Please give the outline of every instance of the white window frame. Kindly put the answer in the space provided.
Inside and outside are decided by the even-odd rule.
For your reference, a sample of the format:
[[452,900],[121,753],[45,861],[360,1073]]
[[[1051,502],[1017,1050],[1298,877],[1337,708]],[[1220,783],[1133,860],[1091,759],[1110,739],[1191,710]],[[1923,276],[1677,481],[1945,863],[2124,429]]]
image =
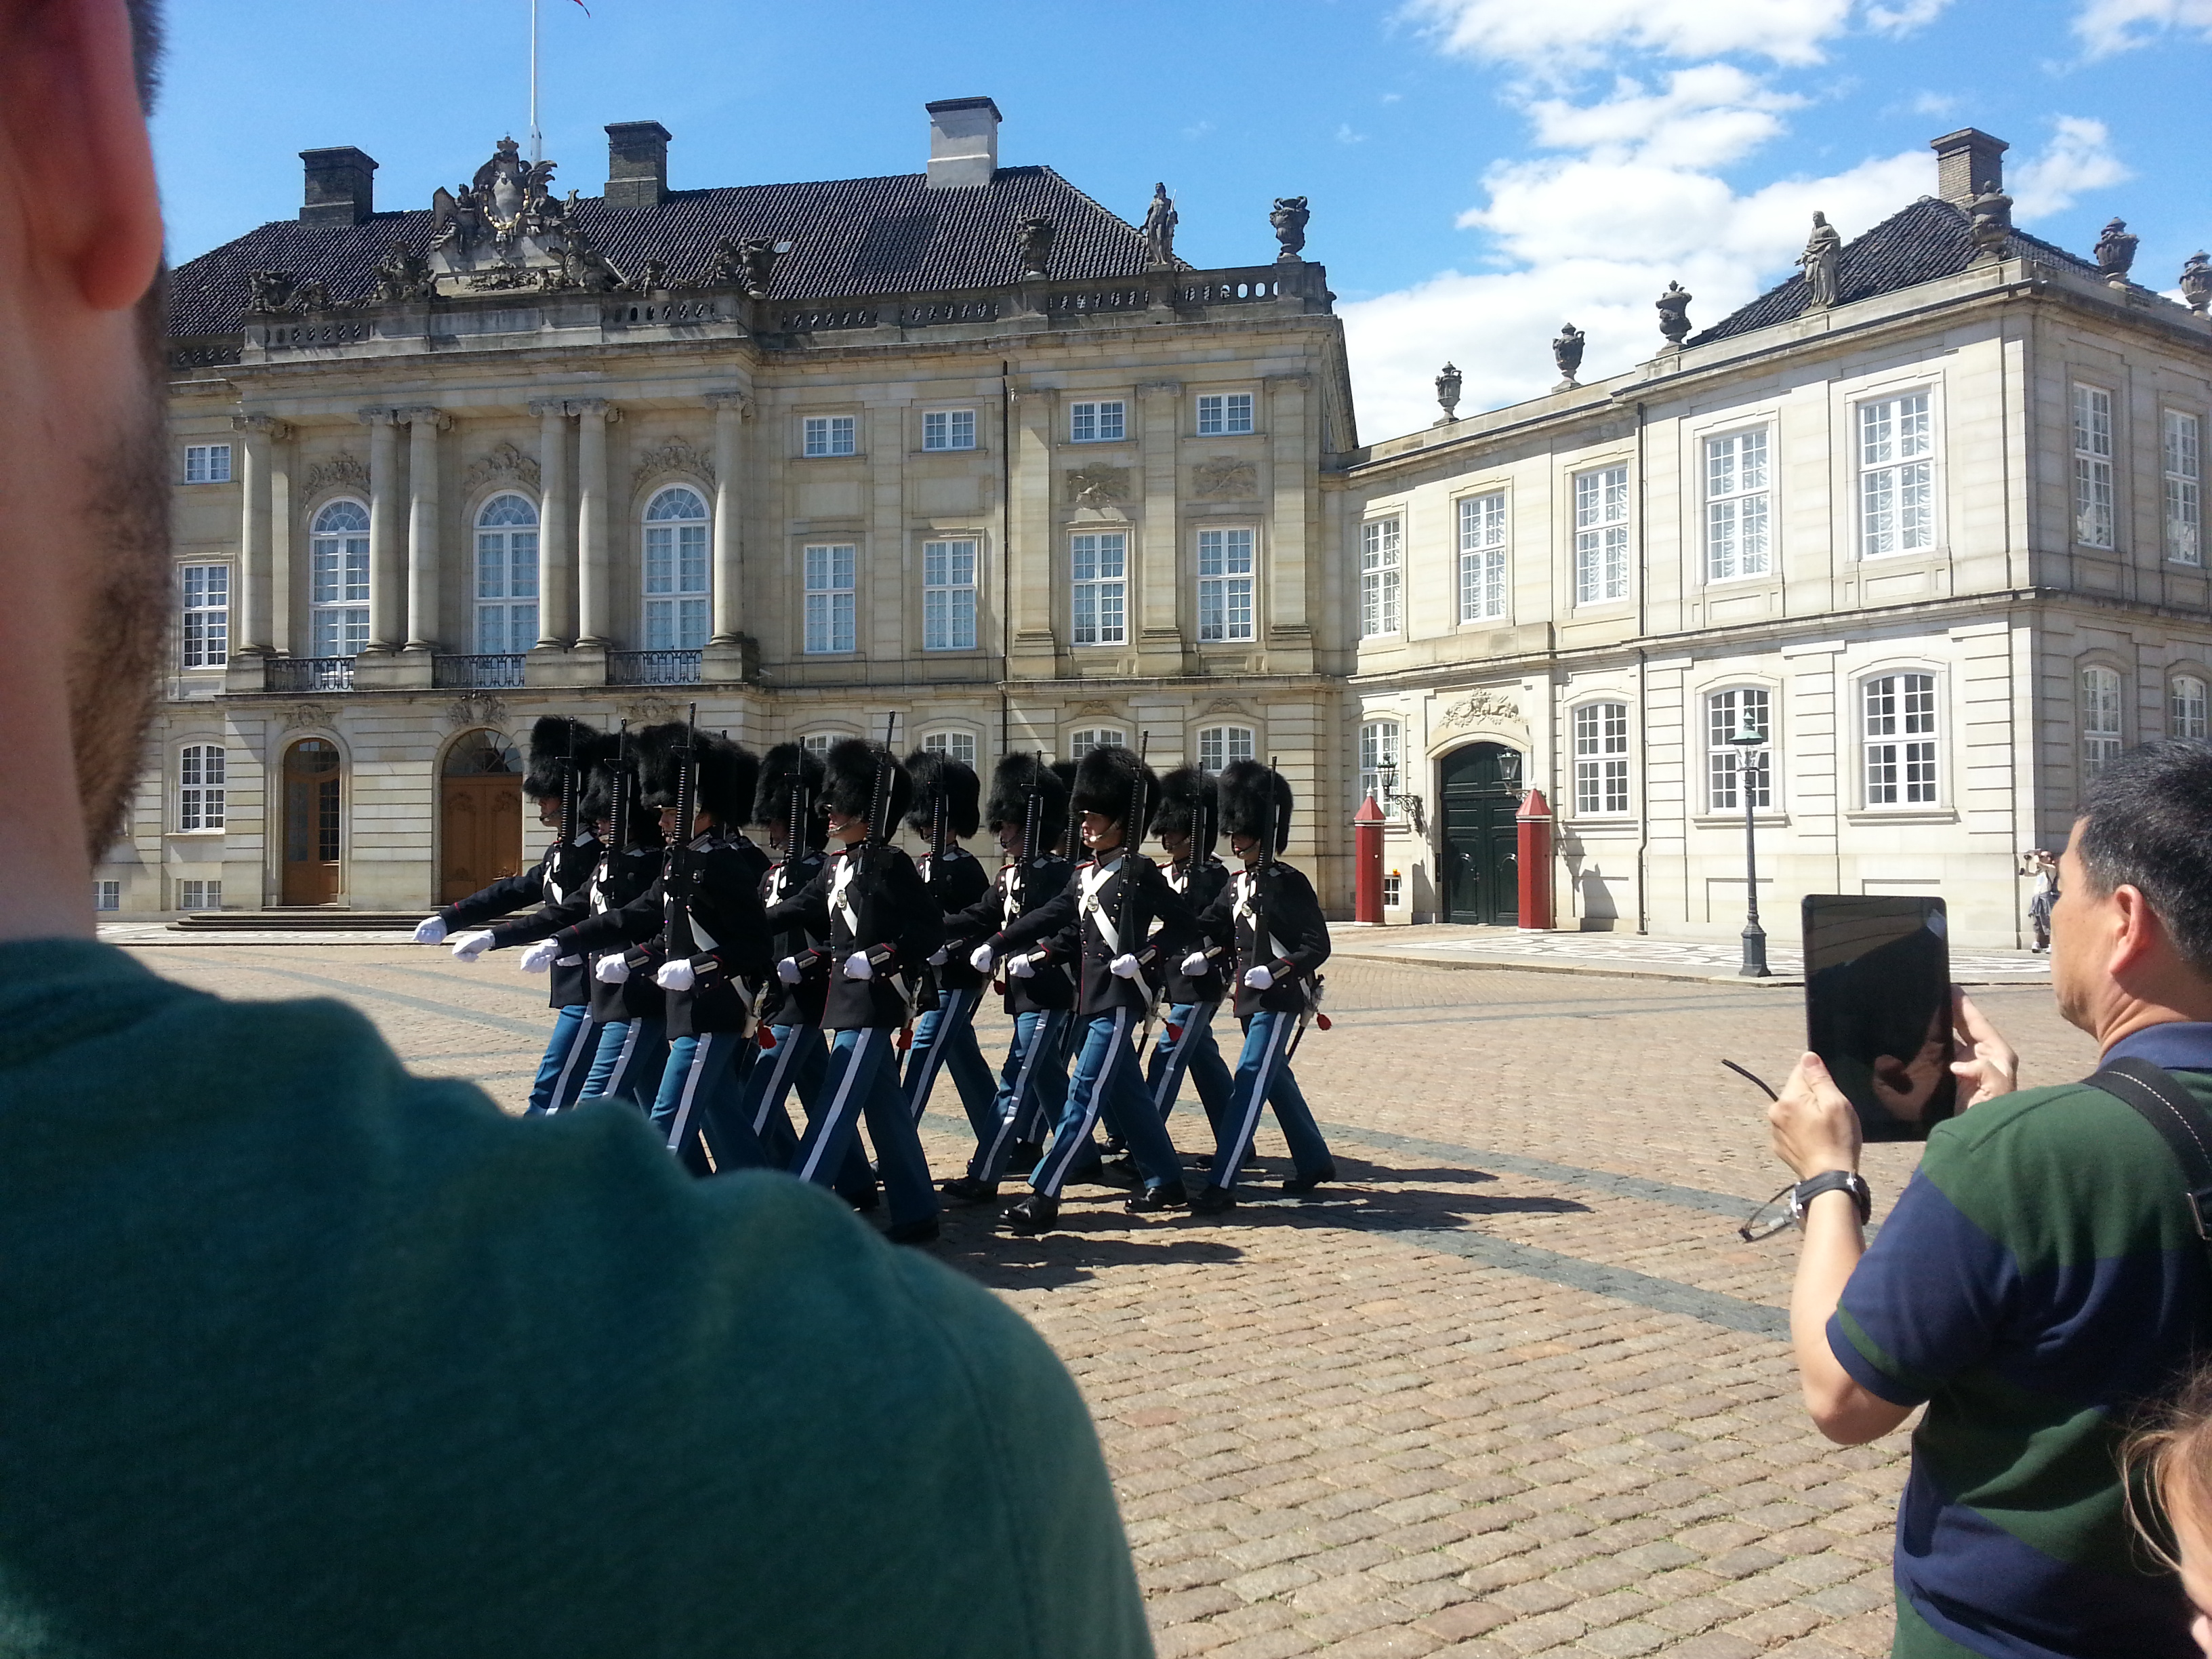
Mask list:
[[[478,508],[475,520],[475,604],[474,651],[478,654],[511,654],[529,652],[538,641],[540,512],[538,504],[520,491],[501,490],[487,499]],[[495,509],[511,501],[529,510],[528,524],[509,515],[492,522]]]
[[183,483],[186,484],[228,483],[234,479],[233,446],[228,442],[185,445]]
[[1249,434],[1255,431],[1255,398],[1250,392],[1200,393],[1196,399],[1196,433],[1201,436]]
[[1569,731],[1572,760],[1572,813],[1577,819],[1625,817],[1632,811],[1629,708],[1626,701],[1601,699],[1577,703],[1569,710]]
[[1194,751],[1200,771],[1218,774],[1230,763],[1238,759],[1256,759],[1257,751],[1256,732],[1253,727],[1239,723],[1225,723],[1200,727],[1195,733]]
[[829,749],[849,733],[830,732],[822,732],[805,734],[799,740],[803,747],[818,757],[826,757]]
[[2212,735],[2212,725],[2208,725],[2208,688],[2205,678],[2191,672],[2174,675],[2169,682],[2167,736],[2185,738],[2203,738]]
[[[368,510],[366,504],[353,497],[339,497],[319,507],[310,523],[310,609],[313,654],[318,658],[349,658],[357,655],[369,641],[371,586]],[[337,527],[331,519],[340,507],[352,507],[359,516],[359,525]]]
[[2124,695],[2126,680],[2119,671],[2105,664],[2084,664],[2078,675],[2083,784],[2094,778],[2121,752],[2124,745]]
[[1921,389],[1865,398],[1856,403],[1851,421],[1857,477],[1858,550],[1863,560],[1930,551],[1936,544],[1934,404],[1930,391]]
[[121,882],[112,878],[100,878],[94,881],[94,908],[96,913],[104,914],[118,912],[120,908]]
[[226,824],[227,752],[221,744],[195,743],[182,745],[178,751],[174,826],[179,833],[220,832]]
[[969,536],[933,538],[922,544],[922,640],[924,651],[940,652],[973,651],[977,648],[978,572],[980,566],[980,538]]
[[1944,738],[1943,687],[1941,678],[1930,669],[1900,666],[1862,675],[1854,684],[1854,718],[1860,735],[1862,805],[1871,811],[1925,811],[1941,807],[1944,784],[1943,749]]
[[1079,761],[1092,748],[1102,746],[1126,746],[1128,740],[1127,731],[1116,726],[1097,726],[1071,731],[1067,735],[1067,758]]
[[193,562],[179,566],[179,667],[188,671],[225,667],[229,658],[230,567],[228,563]]
[[2168,561],[2196,568],[2203,565],[2203,419],[2195,412],[2168,408],[2161,411],[2161,453],[2164,543]]
[[188,912],[220,910],[222,907],[222,882],[220,878],[183,878],[179,881],[179,909]]
[[1196,532],[1196,584],[1198,638],[1201,643],[1249,642],[1256,639],[1256,583],[1257,530],[1251,526],[1208,526]]
[[2071,390],[2074,477],[2073,489],[2074,518],[2073,540],[2077,545],[2113,550],[2117,545],[2117,510],[2114,459],[2113,398],[2111,391],[2084,382],[2074,382]]
[[1127,434],[1127,404],[1125,399],[1090,399],[1072,402],[1069,405],[1069,443],[1110,442],[1124,441]]
[[1574,518],[1574,602],[1577,606],[1617,603],[1631,597],[1630,553],[1629,466],[1624,462],[1574,472],[1571,485]]
[[[641,572],[643,648],[649,651],[702,650],[712,634],[712,509],[702,492],[687,484],[673,484],[657,490],[647,502],[643,522]],[[700,508],[696,514],[675,512],[674,504],[682,496]]]
[[1128,635],[1128,535],[1127,532],[1082,532],[1070,534],[1070,641],[1077,647],[1126,646]]
[[1391,637],[1403,631],[1403,518],[1401,514],[1363,520],[1360,533],[1360,638],[1367,639]]
[[941,729],[924,735],[921,746],[924,751],[943,755],[974,769],[977,762],[978,741],[975,732],[956,729]]
[[849,543],[813,543],[802,547],[803,624],[802,653],[809,655],[851,654],[857,650],[857,544]]
[[1507,615],[1507,550],[1508,525],[1506,493],[1501,489],[1458,498],[1455,508],[1458,543],[1458,620],[1462,623],[1503,619]]
[[928,452],[952,452],[972,451],[976,448],[976,412],[971,409],[927,410],[923,413],[922,450]]
[[1705,503],[1705,580],[1711,583],[1766,577],[1771,573],[1773,447],[1771,427],[1763,424],[1705,436],[1700,446]]
[[857,416],[853,415],[824,415],[802,416],[802,456],[811,459],[851,457],[857,453]]
[[1742,757],[1727,740],[1738,730],[1747,708],[1754,714],[1753,725],[1767,739],[1758,764],[1747,769],[1753,814],[1773,811],[1774,762],[1777,746],[1774,723],[1775,692],[1771,687],[1753,684],[1714,688],[1705,695],[1706,810],[1710,815],[1739,814],[1744,810]]
[[[1359,781],[1355,808],[1371,793],[1389,822],[1399,822],[1404,816],[1402,791],[1405,779],[1402,765],[1403,725],[1393,717],[1380,717],[1363,721],[1359,729]],[[1393,774],[1399,787],[1395,791],[1383,788],[1383,774],[1386,770]]]

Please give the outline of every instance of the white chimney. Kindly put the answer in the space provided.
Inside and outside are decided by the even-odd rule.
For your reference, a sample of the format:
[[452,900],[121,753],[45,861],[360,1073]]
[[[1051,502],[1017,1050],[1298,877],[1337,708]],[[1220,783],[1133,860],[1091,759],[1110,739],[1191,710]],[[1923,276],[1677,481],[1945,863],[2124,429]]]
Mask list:
[[931,190],[991,184],[997,170],[998,130],[1002,117],[992,98],[972,97],[932,102],[925,106],[931,122],[927,184]]

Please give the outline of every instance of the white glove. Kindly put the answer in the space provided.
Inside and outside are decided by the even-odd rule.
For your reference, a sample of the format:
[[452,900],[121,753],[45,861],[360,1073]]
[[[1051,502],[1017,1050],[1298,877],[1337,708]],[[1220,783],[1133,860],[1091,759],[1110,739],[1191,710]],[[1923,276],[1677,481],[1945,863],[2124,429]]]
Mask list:
[[977,972],[988,975],[992,972],[994,963],[994,953],[990,945],[986,944],[976,948],[970,955],[969,959],[970,966]]
[[1010,957],[1006,965],[1007,974],[1013,978],[1026,979],[1034,976],[1037,967],[1032,955],[1024,954]]
[[935,967],[945,966],[949,961],[951,946],[941,946],[927,959],[929,965]]
[[1211,966],[1209,959],[1203,951],[1192,952],[1182,960],[1180,965],[1182,973],[1188,977],[1198,977],[1206,973]]
[[1138,959],[1133,954],[1125,953],[1114,959],[1110,964],[1110,971],[1114,975],[1126,979],[1133,979],[1137,975],[1139,969]]
[[623,953],[611,953],[599,957],[594,970],[595,976],[599,982],[610,985],[617,985],[625,983],[632,972]]
[[523,954],[518,964],[520,971],[532,974],[547,972],[561,954],[561,947],[550,939],[533,943]]
[[462,933],[452,939],[451,952],[462,962],[473,963],[492,945],[494,936],[489,931],[477,930]]
[[788,957],[780,960],[776,965],[776,972],[779,981],[786,985],[794,986],[799,983],[803,976],[803,973],[795,958]]
[[1271,988],[1274,981],[1274,977],[1270,969],[1264,966],[1256,966],[1247,971],[1243,977],[1243,982],[1246,987],[1252,989],[1264,991]]
[[689,960],[675,960],[663,963],[655,975],[656,983],[664,990],[680,993],[692,990],[696,978],[694,969]]
[[875,969],[865,952],[856,951],[848,957],[843,965],[843,971],[847,978],[856,980],[869,980],[874,976]]
[[446,921],[441,916],[433,915],[418,924],[413,933],[413,941],[419,945],[435,945],[444,941],[447,936],[448,929]]

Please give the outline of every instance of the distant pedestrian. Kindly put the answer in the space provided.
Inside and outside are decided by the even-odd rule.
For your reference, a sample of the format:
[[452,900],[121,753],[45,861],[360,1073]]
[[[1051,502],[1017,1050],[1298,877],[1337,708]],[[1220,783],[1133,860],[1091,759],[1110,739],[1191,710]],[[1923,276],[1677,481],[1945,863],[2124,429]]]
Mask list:
[[2049,951],[2051,915],[2058,894],[2059,871],[2057,855],[2044,848],[2031,848],[2021,854],[2020,873],[2035,879],[2028,906],[2028,916],[2035,936],[2032,951],[2042,953]]

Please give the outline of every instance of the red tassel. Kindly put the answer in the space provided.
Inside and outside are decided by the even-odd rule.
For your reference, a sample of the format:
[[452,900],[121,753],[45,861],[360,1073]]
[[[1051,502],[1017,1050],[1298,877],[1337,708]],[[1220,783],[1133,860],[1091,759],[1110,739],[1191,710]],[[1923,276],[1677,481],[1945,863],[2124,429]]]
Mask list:
[[1165,1025],[1165,1033],[1170,1044],[1180,1042],[1183,1029],[1172,1022]]
[[910,1048],[912,1039],[911,1026],[902,1026],[895,1040],[895,1048],[900,1052],[904,1052]]
[[1327,1031],[1332,1029],[1332,1023],[1328,1016],[1325,1014],[1318,1014],[1316,1018],[1316,1023],[1319,1030]]
[[775,1038],[772,1029],[764,1025],[757,1028],[756,1039],[759,1047],[763,1049],[772,1049],[775,1045]]

